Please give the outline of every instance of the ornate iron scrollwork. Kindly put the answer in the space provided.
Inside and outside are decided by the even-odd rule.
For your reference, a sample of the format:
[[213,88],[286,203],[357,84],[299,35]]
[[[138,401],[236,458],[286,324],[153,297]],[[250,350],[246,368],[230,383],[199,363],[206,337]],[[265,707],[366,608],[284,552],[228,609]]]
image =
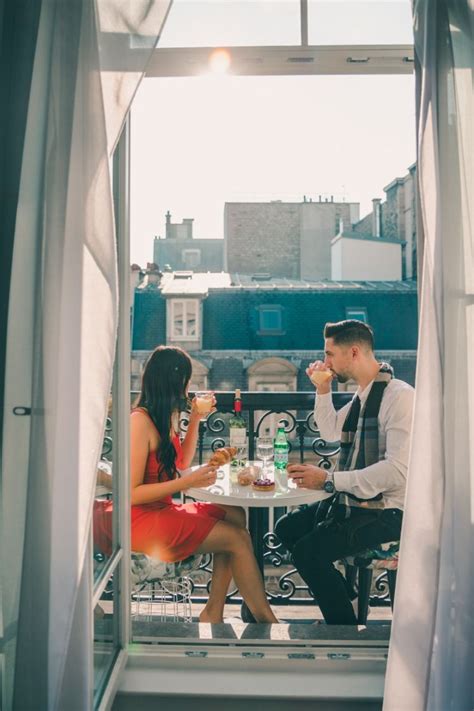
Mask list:
[[104,436],[102,445],[101,458],[104,459],[109,459],[112,452],[113,445],[112,432],[112,421],[110,417],[107,417],[104,432]]
[[382,571],[376,578],[373,587],[378,594],[372,593],[370,596],[370,604],[374,606],[389,605],[390,603],[390,593],[387,574],[387,571]]

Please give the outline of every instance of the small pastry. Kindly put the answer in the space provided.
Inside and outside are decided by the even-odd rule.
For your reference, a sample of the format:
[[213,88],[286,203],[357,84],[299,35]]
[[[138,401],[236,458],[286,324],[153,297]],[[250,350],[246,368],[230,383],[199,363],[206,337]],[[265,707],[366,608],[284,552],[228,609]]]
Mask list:
[[237,449],[232,447],[225,447],[215,450],[208,463],[210,465],[218,467],[228,463],[234,458],[237,452]]
[[260,468],[253,465],[249,465],[238,472],[237,479],[239,486],[247,486],[251,484],[258,476],[260,472]]
[[266,492],[273,491],[275,487],[275,482],[267,478],[262,479],[256,479],[253,483],[253,488],[258,491],[264,491]]

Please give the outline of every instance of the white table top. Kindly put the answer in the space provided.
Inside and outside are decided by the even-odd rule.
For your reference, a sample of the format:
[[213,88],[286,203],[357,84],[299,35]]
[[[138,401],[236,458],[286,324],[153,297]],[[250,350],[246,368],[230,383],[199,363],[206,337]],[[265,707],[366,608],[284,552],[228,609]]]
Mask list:
[[[184,493],[198,500],[218,504],[237,505],[247,507],[259,507],[263,508],[282,507],[313,503],[324,499],[331,495],[321,490],[314,490],[299,488],[290,480],[289,484],[285,473],[283,482],[278,478],[282,476],[277,473],[274,490],[267,492],[255,490],[252,486],[241,486],[230,481],[230,465],[226,464],[219,468],[217,481],[208,488],[189,488]],[[274,475],[273,465],[268,465],[269,477],[273,479]],[[262,462],[250,462],[259,466]],[[186,477],[186,470],[181,474]],[[193,467],[190,472],[198,467]]]

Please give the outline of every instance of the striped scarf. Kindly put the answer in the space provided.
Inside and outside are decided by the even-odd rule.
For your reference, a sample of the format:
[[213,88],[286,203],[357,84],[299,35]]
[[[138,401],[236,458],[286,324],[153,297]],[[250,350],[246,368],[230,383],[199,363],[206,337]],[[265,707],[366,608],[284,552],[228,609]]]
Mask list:
[[[384,458],[386,445],[385,439],[379,437],[378,416],[383,395],[386,387],[393,376],[393,370],[391,366],[385,363],[381,363],[378,375],[373,382],[370,392],[362,409],[358,394],[354,397],[342,429],[340,454],[335,471],[343,471],[363,469]],[[340,520],[350,517],[352,508],[384,508],[382,493],[368,500],[361,499],[351,494],[344,492],[338,492],[332,497],[322,502],[323,508],[318,518],[332,518]]]

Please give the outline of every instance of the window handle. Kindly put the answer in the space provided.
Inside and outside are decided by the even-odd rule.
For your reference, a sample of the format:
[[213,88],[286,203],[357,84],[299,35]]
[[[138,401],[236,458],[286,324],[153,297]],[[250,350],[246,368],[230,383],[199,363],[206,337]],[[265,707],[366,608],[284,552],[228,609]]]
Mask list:
[[13,414],[17,416],[30,416],[32,411],[30,407],[24,406],[15,406],[13,409]]

